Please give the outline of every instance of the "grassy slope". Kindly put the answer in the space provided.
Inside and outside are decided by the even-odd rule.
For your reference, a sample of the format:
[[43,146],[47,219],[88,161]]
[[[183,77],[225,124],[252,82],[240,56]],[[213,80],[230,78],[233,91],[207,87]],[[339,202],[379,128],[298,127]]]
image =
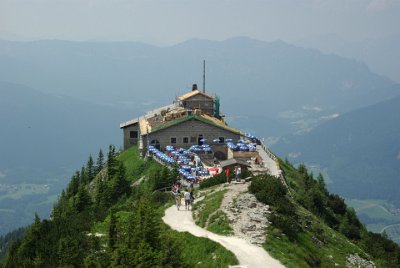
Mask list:
[[[370,259],[361,249],[349,241],[341,234],[333,230],[307,210],[300,206],[296,205],[298,213],[303,220],[310,223],[308,227],[303,226],[305,231],[299,234],[299,239],[295,242],[291,241],[278,230],[270,226],[268,229],[266,241],[263,246],[273,257],[279,260],[287,267],[311,267],[310,263],[315,259],[321,260],[321,267],[334,267],[336,262],[341,267],[346,267],[346,256],[356,253],[366,259]],[[198,216],[196,223],[203,228],[208,220],[209,221],[208,230],[220,234],[228,234],[224,227],[226,223],[230,229],[228,222],[223,221],[213,226],[211,224],[213,217],[219,218],[216,212],[220,206],[224,194],[227,190],[217,191],[214,189],[210,194],[206,195],[204,200],[200,201],[195,204],[195,208],[204,206]],[[290,175],[287,180],[293,183]],[[287,170],[287,174],[296,170]],[[316,241],[324,241],[320,243]]]
[[[300,232],[298,240],[294,242],[288,240],[286,236],[282,235],[280,231],[276,229],[272,226],[268,227],[268,232],[266,241],[263,246],[272,256],[280,260],[286,267],[310,267],[315,260],[320,259],[320,267],[334,267],[335,263],[341,267],[346,267],[346,257],[350,254],[357,254],[363,258],[368,259],[372,259],[357,246],[351,242],[343,235],[327,226],[324,222],[316,217],[310,212],[301,206],[296,204],[297,209],[304,232]],[[280,160],[281,167],[284,171],[289,186],[296,187],[298,186],[296,182],[297,171]]]
[[[231,235],[233,232],[233,230],[229,223],[228,219],[225,213],[219,209],[221,205],[224,195],[227,191],[227,189],[223,190],[218,190],[209,194],[205,195],[204,199],[194,204],[193,210],[200,210],[196,218],[196,224],[203,228],[206,227],[210,231],[222,235]],[[216,187],[211,188],[215,189]]]
[[[199,238],[187,233],[180,233],[172,230],[162,222],[161,218],[165,209],[168,204],[166,206],[160,207],[158,212],[160,220],[165,231],[170,232],[181,244],[183,249],[182,254],[184,261],[191,267],[227,267],[231,265],[239,264],[235,255],[217,243],[205,238]],[[137,147],[133,147],[124,151],[119,155],[119,159],[123,161],[129,180],[136,181],[140,178],[148,175],[160,168],[159,164],[153,161],[145,161],[139,157],[139,155]],[[130,208],[130,203],[134,201],[134,200],[129,199],[114,206],[115,214],[119,226],[127,226],[129,217],[131,215]],[[92,233],[99,233],[103,235],[101,239],[102,244],[106,244],[108,239],[107,234],[110,220],[110,216],[108,216],[101,222],[96,222],[92,228]]]
[[298,213],[300,217],[309,219],[309,223],[308,228],[304,228],[304,232],[299,233],[298,240],[294,242],[290,241],[276,229],[271,226],[268,229],[267,239],[263,246],[272,256],[280,260],[286,267],[307,267],[312,266],[313,259],[319,259],[321,262],[321,267],[334,267],[336,262],[341,267],[345,267],[347,255],[356,253],[364,258],[369,259],[367,255],[358,247],[349,241],[344,236],[330,228],[304,208],[298,206]]

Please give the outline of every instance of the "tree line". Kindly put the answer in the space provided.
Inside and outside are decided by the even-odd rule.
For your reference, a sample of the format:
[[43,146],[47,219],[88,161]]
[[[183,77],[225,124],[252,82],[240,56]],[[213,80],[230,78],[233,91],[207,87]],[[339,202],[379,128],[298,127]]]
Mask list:
[[[138,176],[147,175],[145,182],[136,187],[132,188],[124,162],[119,160],[115,147],[111,144],[106,157],[100,149],[96,162],[90,155],[85,165],[74,173],[67,187],[62,192],[57,202],[54,206],[49,219],[40,219],[36,213],[33,223],[26,230],[23,238],[15,240],[9,247],[8,252],[2,265],[7,268],[16,267],[185,267],[184,262],[181,258],[179,244],[162,225],[159,208],[163,204],[168,201],[169,196],[165,193],[153,192],[157,189],[169,186],[176,180],[177,174],[165,168],[157,167],[147,174],[146,165],[153,164],[148,161],[133,171]],[[99,222],[107,222],[107,230],[101,234],[93,233],[94,224]],[[127,211],[127,218],[123,219],[117,213],[122,210]]]

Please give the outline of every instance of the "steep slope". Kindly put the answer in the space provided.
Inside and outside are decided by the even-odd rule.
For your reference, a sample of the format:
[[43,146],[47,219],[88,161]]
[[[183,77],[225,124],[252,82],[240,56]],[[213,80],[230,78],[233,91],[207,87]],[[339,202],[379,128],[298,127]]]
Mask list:
[[[51,219],[40,220],[36,215],[35,221],[26,231],[24,238],[12,244],[4,263],[4,267],[160,267],[226,267],[237,264],[237,260],[233,254],[216,243],[204,238],[198,238],[186,233],[182,234],[172,231],[162,223],[161,218],[166,204],[170,199],[170,195],[153,191],[163,183],[170,184],[176,175],[152,160],[146,162],[139,158],[137,148],[133,147],[119,154],[115,152],[115,147],[110,146],[106,162],[98,160],[96,165],[89,161],[81,171],[76,172],[65,191],[61,195],[53,210]],[[132,188],[131,183],[141,180],[142,182]]]
[[[187,233],[178,233],[167,228],[161,221],[164,210],[172,204],[171,194],[158,192],[154,190],[172,183],[177,178],[177,174],[151,160],[144,161],[138,157],[138,149],[134,147],[119,154],[110,146],[106,162],[98,160],[96,166],[89,160],[81,171],[76,172],[68,186],[54,207],[51,219],[41,220],[35,216],[35,221],[26,231],[25,237],[11,245],[4,263],[4,267],[57,267],[61,266],[100,267],[226,267],[239,263],[232,253],[206,238],[197,238]],[[378,267],[398,267],[400,249],[397,245],[381,236],[366,232],[351,209],[347,208],[342,199],[327,192],[321,179],[315,180],[310,176],[304,166],[297,169],[286,163],[281,163],[290,186],[291,195],[287,194],[286,188],[275,177],[255,177],[249,189],[259,201],[270,205],[273,213],[268,219],[273,223],[268,231],[263,247],[289,267],[331,267],[335,264],[344,265],[350,258],[365,262],[369,259],[373,260]],[[142,181],[132,186],[132,182]],[[219,237],[221,243],[224,238]],[[183,229],[186,223],[182,222]]]
[[[294,135],[288,136],[273,145],[273,149],[281,155],[288,156],[290,160],[298,163],[305,162],[309,164],[316,164],[326,169],[333,182],[328,185],[330,190],[350,198],[373,199],[383,199],[394,203],[400,207],[400,198],[397,185],[400,178],[400,97],[346,114],[325,123],[303,135]],[[298,156],[293,159],[289,156]]]

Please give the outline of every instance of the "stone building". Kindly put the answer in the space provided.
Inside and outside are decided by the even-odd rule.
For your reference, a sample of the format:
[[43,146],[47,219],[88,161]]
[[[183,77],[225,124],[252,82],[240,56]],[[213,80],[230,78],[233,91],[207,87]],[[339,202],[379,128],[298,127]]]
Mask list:
[[138,145],[143,156],[147,150],[147,146],[152,145],[161,149],[168,145],[177,147],[188,148],[193,145],[202,145],[205,139],[211,146],[215,157],[222,160],[227,158],[227,147],[222,145],[226,139],[238,140],[243,135],[240,131],[227,125],[223,118],[219,113],[219,103],[217,103],[218,110],[215,109],[215,98],[198,90],[196,85],[194,85],[192,91],[177,98],[175,102],[171,105],[156,109],[141,117],[122,123],[119,127],[123,129],[124,145],[124,150],[134,145]]

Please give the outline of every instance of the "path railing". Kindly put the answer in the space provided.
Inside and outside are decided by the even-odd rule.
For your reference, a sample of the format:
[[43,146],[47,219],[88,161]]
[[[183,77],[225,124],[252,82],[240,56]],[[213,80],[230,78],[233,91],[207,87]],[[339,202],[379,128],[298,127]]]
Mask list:
[[263,142],[264,141],[258,140],[262,148],[272,160],[274,160],[275,163],[277,167],[278,171],[279,172],[278,177],[281,181],[283,185],[284,185],[289,189],[288,185],[287,184],[286,180],[283,174],[283,170],[280,167],[279,161],[277,158],[268,148]]

